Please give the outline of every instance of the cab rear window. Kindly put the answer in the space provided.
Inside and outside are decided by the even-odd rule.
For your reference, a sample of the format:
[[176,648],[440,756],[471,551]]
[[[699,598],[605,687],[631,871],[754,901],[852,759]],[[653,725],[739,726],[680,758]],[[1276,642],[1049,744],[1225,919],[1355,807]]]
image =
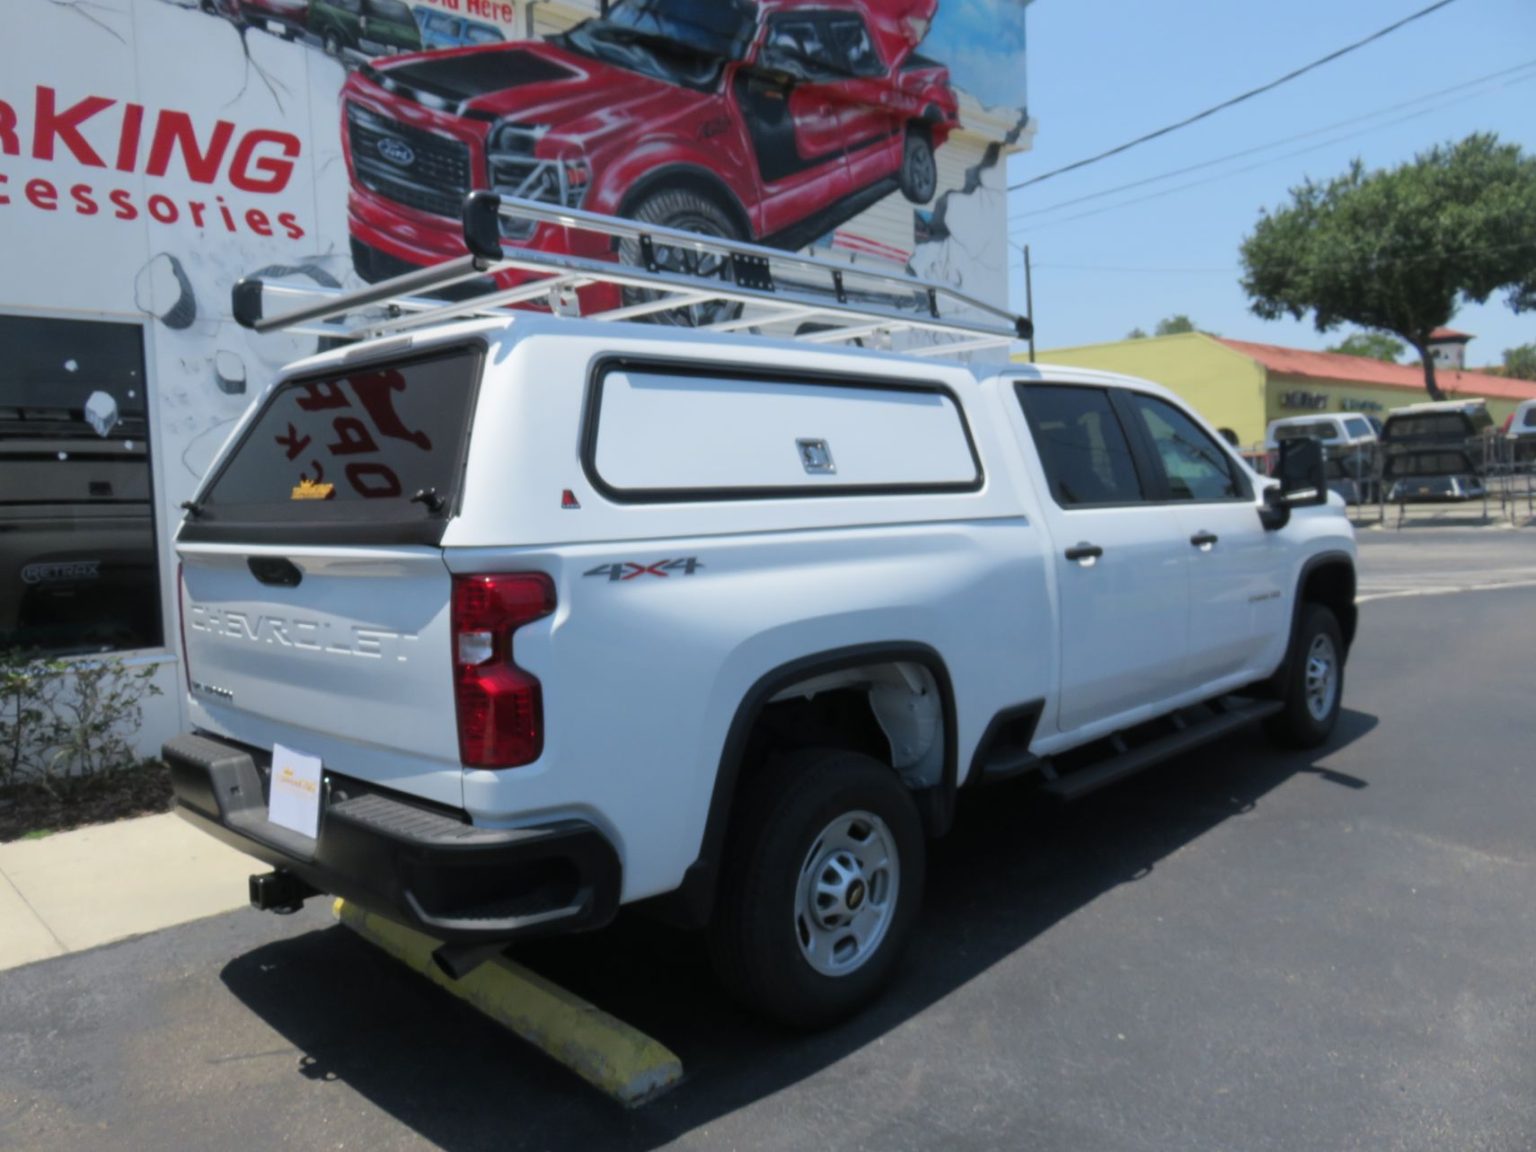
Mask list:
[[190,511],[184,538],[225,538],[235,529],[261,528],[263,537],[291,535],[286,529],[353,527],[348,538],[436,542],[444,522],[457,506],[468,423],[482,358],[479,347],[461,347],[409,359],[298,378],[276,389]]

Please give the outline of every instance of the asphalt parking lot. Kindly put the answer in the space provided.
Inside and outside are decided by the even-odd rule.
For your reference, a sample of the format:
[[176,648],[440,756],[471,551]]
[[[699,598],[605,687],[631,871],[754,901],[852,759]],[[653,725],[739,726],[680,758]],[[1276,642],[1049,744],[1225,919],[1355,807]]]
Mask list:
[[699,942],[635,918],[596,935],[525,948],[518,957],[664,1041],[684,1059],[688,1081],[653,1105],[625,1114],[555,1065],[335,925],[320,901],[289,919],[242,912],[0,974],[0,1147],[21,1149],[296,1148],[976,1149],[1529,1149],[1536,1145],[1536,724],[1532,718],[1536,530],[1413,529],[1362,533],[1362,620],[1336,740],[1317,755],[1278,754],[1256,734],[1238,736],[1065,809],[1046,806],[1010,785],[970,797],[956,835],[935,847],[921,931],[894,988],[876,1009],[838,1031],[806,1038],[758,1027],[717,993]]

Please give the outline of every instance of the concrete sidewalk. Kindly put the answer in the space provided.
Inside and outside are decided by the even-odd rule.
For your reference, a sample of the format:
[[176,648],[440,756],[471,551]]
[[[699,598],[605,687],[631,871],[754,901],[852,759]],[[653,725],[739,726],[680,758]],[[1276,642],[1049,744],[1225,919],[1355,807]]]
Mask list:
[[85,949],[238,908],[247,904],[247,876],[264,868],[258,861],[227,847],[170,813],[121,821],[0,845],[0,970]]

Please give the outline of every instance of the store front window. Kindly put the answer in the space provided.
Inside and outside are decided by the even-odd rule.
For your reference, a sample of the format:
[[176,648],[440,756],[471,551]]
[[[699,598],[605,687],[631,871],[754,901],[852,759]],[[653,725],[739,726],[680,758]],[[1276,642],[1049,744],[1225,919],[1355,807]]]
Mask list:
[[0,647],[54,656],[157,647],[163,642],[153,508],[142,330],[138,325],[0,315]]

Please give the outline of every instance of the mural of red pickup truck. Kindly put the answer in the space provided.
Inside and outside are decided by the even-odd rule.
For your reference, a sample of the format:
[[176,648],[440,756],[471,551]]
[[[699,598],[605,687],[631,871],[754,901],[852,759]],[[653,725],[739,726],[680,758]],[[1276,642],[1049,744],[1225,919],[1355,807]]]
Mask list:
[[[403,56],[366,65],[348,79],[342,95],[342,136],[350,176],[349,227],[356,269],[372,281],[462,254],[459,212],[465,193],[476,188],[793,249],[803,247],[896,190],[917,204],[931,201],[938,187],[935,153],[958,125],[958,107],[946,67],[914,53],[935,13],[937,0],[617,0],[604,14],[549,39]],[[567,244],[563,229],[506,223],[505,243],[556,250]]]

